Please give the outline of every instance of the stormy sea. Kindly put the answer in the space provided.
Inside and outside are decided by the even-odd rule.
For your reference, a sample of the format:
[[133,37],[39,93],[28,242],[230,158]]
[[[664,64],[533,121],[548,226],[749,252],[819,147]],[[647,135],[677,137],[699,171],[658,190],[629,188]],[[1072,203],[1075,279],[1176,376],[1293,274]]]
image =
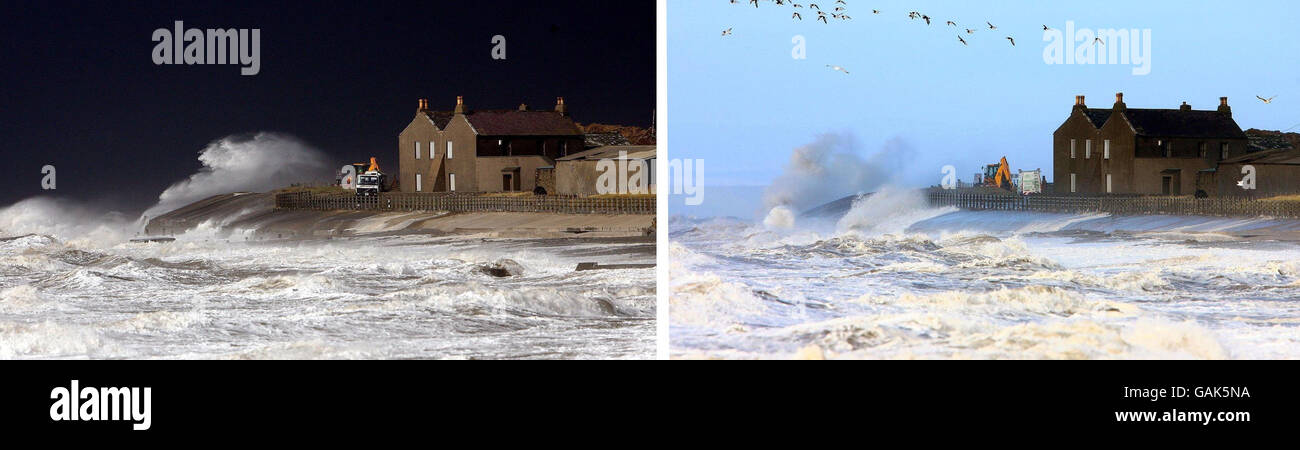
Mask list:
[[930,207],[919,192],[885,188],[874,195],[859,198],[838,215],[808,217],[778,206],[760,220],[674,216],[670,221],[670,279],[671,356],[675,358],[1020,359],[1271,359],[1300,357],[1300,222],[1291,220],[973,211]]
[[0,358],[653,358],[655,292],[653,268],[575,272],[575,265],[585,261],[654,263],[653,252],[618,251],[618,243],[534,240],[487,240],[475,238],[408,235],[250,243],[227,236],[182,235],[172,243],[148,243],[20,233],[0,229],[0,282]]
[[[235,216],[259,215],[268,221],[283,219],[279,213],[242,210],[218,214],[165,242],[131,242],[142,231],[142,221],[65,199],[33,198],[0,209],[0,358],[66,359],[71,358],[299,359],[380,358],[512,359],[517,358],[646,359],[655,357],[655,277],[653,268],[575,271],[578,263],[654,264],[654,245],[643,239],[498,237],[488,233],[438,233],[410,230],[405,222],[387,225],[381,221],[329,222],[331,233],[321,236],[310,232],[294,239],[270,239],[254,223]],[[268,190],[278,182],[264,167],[295,173],[324,167],[318,154],[287,136],[262,135],[218,140],[201,153],[204,170],[166,190],[146,216],[235,189]],[[321,223],[304,223],[297,229],[308,229]]]

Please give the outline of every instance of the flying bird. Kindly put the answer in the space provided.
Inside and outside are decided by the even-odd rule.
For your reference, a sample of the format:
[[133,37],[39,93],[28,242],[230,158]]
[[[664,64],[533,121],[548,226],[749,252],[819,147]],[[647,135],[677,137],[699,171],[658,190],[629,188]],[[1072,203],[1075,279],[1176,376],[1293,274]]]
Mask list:
[[797,12],[794,12],[792,16],[792,18],[802,20],[802,19],[801,15]]
[[1093,42],[1104,46],[1105,44],[1103,40],[1101,38],[1097,37],[1098,38],[1095,38]]
[[963,45],[968,45],[967,41],[965,41],[959,34],[958,37],[957,35],[958,39]]
[[728,29],[722,31],[721,36],[723,36],[723,37],[732,35],[732,28],[728,28]]
[[950,20],[946,22],[947,25],[956,27],[958,25],[954,22]]
[[840,66],[836,65],[826,65],[826,67],[830,68],[835,71],[839,71],[845,73],[846,75],[850,73],[847,70]]
[[873,9],[872,12],[874,14],[880,14],[880,10]]
[[930,25],[931,23],[931,18],[927,15],[921,15],[922,19],[924,19],[927,25]]
[[1015,40],[1013,39],[1014,38],[1009,36],[1005,38],[1008,40],[1009,40],[1012,46],[1015,46]]
[[1257,95],[1257,98],[1261,101],[1266,104],[1271,104],[1272,102],[1277,96],[1274,96],[1266,99],[1262,97]]
[[1046,25],[1043,25],[1043,29],[1044,31],[1048,31],[1052,29]]
[[973,34],[975,30],[971,29],[967,29],[965,30],[967,34]]
[[990,22],[985,21],[987,22],[986,23],[991,30],[995,30],[998,28]]

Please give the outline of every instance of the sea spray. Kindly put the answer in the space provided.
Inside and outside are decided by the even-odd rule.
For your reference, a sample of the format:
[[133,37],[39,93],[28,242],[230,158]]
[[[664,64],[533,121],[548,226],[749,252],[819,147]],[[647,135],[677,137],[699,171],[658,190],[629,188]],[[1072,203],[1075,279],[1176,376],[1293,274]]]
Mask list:
[[791,209],[785,206],[776,206],[769,211],[763,222],[769,229],[790,229],[794,228],[795,222],[795,214]]
[[855,200],[852,207],[847,214],[838,221],[837,228],[840,233],[854,232],[867,234],[904,233],[911,225],[924,220],[954,211],[956,208],[935,208],[930,206],[921,191],[884,186],[874,193],[862,196]]
[[199,171],[188,178],[172,185],[160,194],[158,203],[144,212],[142,221],[214,195],[242,191],[261,192],[283,187],[295,182],[326,181],[330,175],[324,154],[294,137],[280,133],[260,132],[255,134],[227,136],[211,143],[201,151],[198,158],[203,166]]
[[813,142],[793,150],[783,173],[765,190],[763,198],[767,210],[780,205],[798,211],[849,195],[869,192],[895,179],[912,152],[905,142],[896,138],[888,141],[880,151],[864,157],[854,137],[848,134],[829,133],[818,136]]
[[33,197],[0,209],[0,237],[10,237],[31,234],[52,236],[61,240],[73,242],[116,242],[129,235],[130,222],[122,213],[107,211],[98,211],[86,205],[67,200],[47,197]]

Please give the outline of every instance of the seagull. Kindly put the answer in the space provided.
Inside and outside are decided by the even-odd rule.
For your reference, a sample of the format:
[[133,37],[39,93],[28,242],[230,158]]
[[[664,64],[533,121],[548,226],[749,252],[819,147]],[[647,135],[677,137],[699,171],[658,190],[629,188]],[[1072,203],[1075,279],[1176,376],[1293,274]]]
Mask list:
[[873,9],[872,12],[874,14],[880,14],[880,10]]
[[1257,98],[1261,101],[1266,104],[1271,104],[1274,98],[1275,100],[1276,96],[1274,96],[1266,99],[1262,97],[1257,95]]
[[1104,41],[1103,41],[1099,37],[1095,38],[1093,42],[1104,46],[1105,45]]
[[958,25],[954,22],[950,20],[946,22],[947,25],[956,27]]
[[931,23],[931,18],[927,15],[921,15],[922,19],[924,19],[927,25],[930,25]]
[[825,15],[821,15],[819,14],[818,20],[822,21],[824,24],[827,23],[828,23]]
[[723,36],[723,37],[732,35],[732,28],[729,27],[728,29],[722,31],[721,35]]
[[965,30],[967,34],[973,34],[975,30],[971,29],[967,29]]
[[1043,29],[1044,31],[1048,31],[1052,29],[1046,25],[1043,25]]
[[826,65],[826,67],[831,68],[831,69],[836,71],[840,71],[846,74],[846,75],[850,73],[842,67],[837,65]]
[[991,30],[995,30],[998,28],[990,22],[985,21],[987,22],[986,23]]
[[794,12],[792,16],[792,18],[802,20],[802,19],[801,15],[797,12]]
[[964,45],[968,45],[967,41],[966,41],[959,35],[957,36],[960,42]]
[[1009,40],[1012,46],[1015,46],[1015,42],[1013,38],[1009,36],[1005,38],[1008,40]]

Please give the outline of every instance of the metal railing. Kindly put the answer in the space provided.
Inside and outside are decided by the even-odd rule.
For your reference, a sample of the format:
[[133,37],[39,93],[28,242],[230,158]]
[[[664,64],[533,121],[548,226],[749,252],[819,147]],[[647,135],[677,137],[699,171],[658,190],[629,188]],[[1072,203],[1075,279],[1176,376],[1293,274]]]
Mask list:
[[929,192],[928,197],[931,204],[937,206],[951,206],[971,210],[996,210],[1075,213],[1084,212],[1096,212],[1123,215],[1142,215],[1151,214],[1244,217],[1300,218],[1300,201],[1265,200],[1246,198],[1206,198],[1159,196],[1061,196],[1039,195],[1022,196],[951,192]]
[[496,196],[477,194],[447,193],[382,193],[376,196],[361,197],[350,194],[317,194],[303,192],[276,194],[274,208],[295,210],[422,211],[475,212],[539,212],[573,214],[623,214],[654,215],[656,210],[656,201],[654,197],[588,197],[564,196]]

